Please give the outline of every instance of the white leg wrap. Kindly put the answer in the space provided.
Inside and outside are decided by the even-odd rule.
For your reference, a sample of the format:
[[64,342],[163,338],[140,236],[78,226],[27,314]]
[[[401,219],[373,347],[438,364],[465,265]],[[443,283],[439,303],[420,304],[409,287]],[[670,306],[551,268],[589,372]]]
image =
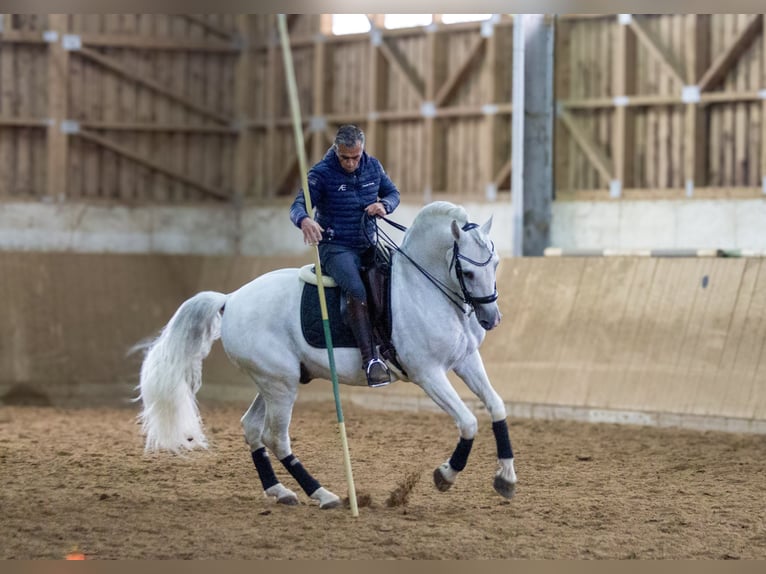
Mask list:
[[514,467],[514,458],[508,459],[498,459],[499,466],[500,468],[495,475],[503,479],[512,484],[514,484],[517,482],[517,478]]
[[450,483],[454,483],[459,473],[459,471],[454,470],[450,465],[448,460],[447,462],[443,463],[439,468],[442,475],[445,480]]
[[264,491],[265,496],[275,498],[277,503],[292,505],[298,504],[299,500],[296,494],[288,488],[284,487],[281,483],[277,483]]
[[339,497],[323,487],[319,487],[310,497],[310,498],[319,502],[320,509],[328,509],[337,507],[341,505],[341,501]]

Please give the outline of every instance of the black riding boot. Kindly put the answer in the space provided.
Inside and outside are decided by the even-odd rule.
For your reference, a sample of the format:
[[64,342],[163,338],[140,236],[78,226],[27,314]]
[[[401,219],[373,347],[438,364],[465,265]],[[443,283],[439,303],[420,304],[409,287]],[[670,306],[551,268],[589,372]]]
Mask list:
[[346,310],[348,323],[353,333],[361,352],[363,367],[367,377],[368,387],[378,387],[391,383],[389,371],[385,363],[378,358],[373,340],[371,323],[366,303],[347,294],[346,301]]

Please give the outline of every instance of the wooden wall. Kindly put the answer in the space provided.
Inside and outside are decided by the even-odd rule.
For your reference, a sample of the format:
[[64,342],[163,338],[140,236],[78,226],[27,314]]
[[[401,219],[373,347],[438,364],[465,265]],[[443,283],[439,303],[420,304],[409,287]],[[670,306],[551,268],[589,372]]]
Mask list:
[[[28,15],[4,14],[0,42],[0,199],[101,200],[124,203],[226,201],[236,196],[257,201],[294,194],[299,181],[275,15]],[[488,182],[507,189],[510,181],[510,18],[499,18],[490,25],[480,23],[382,31],[379,44],[368,34],[334,37],[326,34],[329,15],[289,15],[289,27],[309,155],[312,162],[324,155],[339,123],[358,122],[368,133],[370,151],[379,156],[405,195],[421,200],[426,187],[435,195],[482,199]],[[423,113],[423,104],[430,102],[433,117]],[[482,109],[490,102],[497,108]]]
[[610,194],[629,198],[738,197],[762,197],[766,186],[766,53],[762,14],[678,14],[613,16],[559,17],[556,47],[556,86],[559,119],[556,137],[556,187],[559,198],[608,198]]
[[[4,14],[0,39],[0,199],[99,200],[122,203],[227,201],[234,198],[260,202],[293,195],[299,181],[275,15],[190,14],[34,15]],[[762,14],[556,16],[556,115],[555,166],[557,199],[762,197],[766,179],[766,53]],[[416,202],[438,199],[481,201],[495,190],[508,193],[511,172],[512,17],[498,14],[492,21],[445,25],[437,17],[432,27],[385,30],[380,15],[370,15],[374,32],[337,37],[329,34],[330,15],[294,14],[288,17],[309,158],[316,162],[328,148],[337,125],[355,121],[368,132],[368,149],[380,158],[406,198]]]
[[[766,433],[766,259],[612,257],[608,258],[519,258],[502,260],[498,276],[499,304],[504,317],[498,328],[488,333],[481,350],[489,375],[513,416],[544,416],[669,424]],[[138,381],[141,356],[125,356],[128,349],[140,340],[156,335],[184,300],[202,290],[230,291],[271,269],[303,265],[305,258],[221,257],[142,255],[21,253],[0,253],[0,302],[0,403],[31,399],[60,405],[128,402]],[[244,409],[253,395],[252,383],[229,363],[219,343],[204,364],[203,398],[240,401]],[[381,390],[342,388],[342,395],[376,408],[437,408],[417,386],[401,382]],[[301,390],[301,395],[331,399],[332,391],[319,380]],[[458,393],[477,407],[475,397],[456,379]]]
[[0,46],[1,107],[0,112],[0,161],[5,177],[0,177],[0,197],[36,197],[120,201],[201,201],[232,196],[237,132],[234,128],[235,67],[239,52],[232,40],[236,29],[236,15],[185,16],[124,14],[118,15],[5,15]]

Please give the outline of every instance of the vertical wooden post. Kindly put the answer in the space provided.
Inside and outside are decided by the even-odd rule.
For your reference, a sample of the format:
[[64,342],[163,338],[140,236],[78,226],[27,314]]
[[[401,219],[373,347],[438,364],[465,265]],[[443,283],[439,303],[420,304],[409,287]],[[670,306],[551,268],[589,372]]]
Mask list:
[[236,17],[237,32],[242,46],[236,68],[235,85],[235,113],[238,121],[239,129],[236,151],[234,183],[235,202],[240,205],[249,192],[251,178],[252,148],[252,131],[250,127],[250,109],[248,103],[248,94],[251,87],[252,52],[250,45],[250,16],[246,14],[241,14]]
[[66,198],[68,137],[62,130],[61,124],[63,120],[67,119],[68,103],[69,53],[64,48],[61,42],[62,36],[68,32],[68,16],[64,14],[51,14],[48,16],[49,30],[58,33],[58,41],[49,43],[48,66],[48,114],[50,123],[47,129],[47,178],[45,194],[51,199],[58,200]]
[[[634,113],[619,100],[616,99],[612,138],[613,146],[612,151],[615,185],[619,185],[619,189],[611,189],[614,194],[634,185],[633,149],[634,135]],[[615,46],[613,76],[613,97],[618,98],[628,97],[635,92],[635,65],[636,59],[635,38],[628,24],[618,23],[615,33]]]
[[[685,128],[686,138],[684,144],[684,170],[686,182],[691,181],[695,187],[706,185],[705,177],[707,150],[707,138],[705,116],[705,108],[697,103],[686,103]],[[685,75],[687,85],[696,85],[701,76],[708,67],[712,58],[709,52],[710,30],[711,21],[709,15],[691,14],[686,16],[686,58]]]
[[[480,144],[480,150],[482,165],[482,177],[485,183],[485,199],[492,201],[496,199],[497,190],[494,180],[496,151],[495,138],[496,112],[485,113],[483,128]],[[485,100],[489,106],[495,106],[497,101],[496,86],[497,40],[497,29],[493,29],[491,35],[486,38],[485,70],[484,83]]]
[[[762,193],[766,196],[766,99],[762,99],[761,108],[761,136],[760,140],[761,148],[761,168],[760,172],[761,176]],[[766,22],[764,20],[762,32],[762,57],[763,67],[761,77],[766,84]],[[761,89],[766,90],[766,85],[762,84]],[[766,15],[762,14],[761,17],[766,20]]]

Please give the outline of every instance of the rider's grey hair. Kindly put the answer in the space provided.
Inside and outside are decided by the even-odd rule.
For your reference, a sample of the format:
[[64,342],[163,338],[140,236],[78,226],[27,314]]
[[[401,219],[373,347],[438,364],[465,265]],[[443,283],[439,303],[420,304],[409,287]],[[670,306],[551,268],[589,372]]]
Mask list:
[[364,132],[357,126],[351,124],[347,124],[339,127],[339,128],[336,134],[333,146],[337,152],[339,146],[343,146],[349,148],[353,148],[357,143],[361,143],[364,148],[365,138]]

